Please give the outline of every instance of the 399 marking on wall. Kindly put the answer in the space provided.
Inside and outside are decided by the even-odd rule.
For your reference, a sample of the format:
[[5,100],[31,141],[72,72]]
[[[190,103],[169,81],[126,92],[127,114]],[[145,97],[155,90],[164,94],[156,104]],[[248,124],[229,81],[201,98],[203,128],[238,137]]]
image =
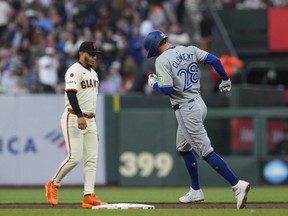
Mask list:
[[159,178],[164,178],[168,176],[171,171],[173,167],[174,162],[172,157],[169,153],[165,152],[160,152],[158,153],[154,156],[152,153],[148,152],[143,152],[137,155],[136,153],[131,151],[126,151],[128,152],[123,152],[120,156],[119,161],[120,159],[121,164],[119,168],[119,173],[123,176],[129,178],[136,177],[134,176],[139,175],[141,177],[149,177],[152,173],[155,168],[157,170],[156,175]]

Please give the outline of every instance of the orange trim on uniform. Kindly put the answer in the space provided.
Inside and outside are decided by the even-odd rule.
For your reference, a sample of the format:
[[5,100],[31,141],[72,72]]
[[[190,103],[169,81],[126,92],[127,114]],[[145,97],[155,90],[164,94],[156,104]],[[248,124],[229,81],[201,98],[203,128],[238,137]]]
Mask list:
[[67,133],[67,138],[69,150],[69,155],[68,159],[60,168],[55,176],[52,180],[53,183],[55,179],[64,166],[68,163],[71,158],[71,150],[70,139],[69,130],[68,123],[70,112],[69,114],[68,112],[66,121]]
[[67,91],[65,92],[71,91],[75,91],[77,94],[77,89],[68,89],[64,91]]
[[[95,117],[95,114],[93,113],[88,114],[84,113],[83,112],[83,116],[86,118],[90,119]],[[68,108],[67,110],[69,112],[67,113],[76,114],[73,109]]]
[[67,114],[67,119],[66,123],[67,131],[68,142],[69,150],[69,160],[71,156],[71,149],[70,140],[69,129],[68,122],[70,113]]

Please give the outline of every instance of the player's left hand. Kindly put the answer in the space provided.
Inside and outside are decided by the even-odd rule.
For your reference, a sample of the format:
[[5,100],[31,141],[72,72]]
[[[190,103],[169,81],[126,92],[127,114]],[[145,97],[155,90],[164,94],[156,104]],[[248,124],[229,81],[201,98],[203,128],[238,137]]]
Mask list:
[[87,127],[87,123],[84,117],[78,117],[77,121],[78,125],[78,128],[82,130],[85,130]]
[[148,82],[149,86],[153,88],[154,84],[156,83],[158,79],[157,80],[157,75],[155,74],[150,74],[148,77]]
[[222,80],[220,84],[219,83],[219,88],[220,92],[229,92],[231,89],[232,84],[230,80],[230,79],[226,80]]

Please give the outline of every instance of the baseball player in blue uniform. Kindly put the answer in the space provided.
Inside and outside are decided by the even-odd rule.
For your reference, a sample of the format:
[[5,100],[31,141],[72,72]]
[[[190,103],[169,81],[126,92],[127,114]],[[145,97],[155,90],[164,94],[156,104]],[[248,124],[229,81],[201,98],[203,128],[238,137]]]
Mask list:
[[198,65],[199,63],[210,64],[220,76],[222,80],[219,86],[220,92],[227,92],[231,90],[231,82],[225,71],[221,62],[217,57],[209,53],[194,46],[175,46],[167,41],[167,36],[162,32],[157,30],[149,33],[144,40],[144,46],[148,54],[147,58],[156,57],[155,66],[156,70],[156,74],[149,75],[148,81],[149,85],[159,92],[168,95],[178,122],[178,126],[176,138],[176,147],[184,161],[191,180],[191,186],[189,192],[185,195],[179,198],[180,203],[186,203],[204,201],[204,194],[200,187],[198,177],[198,167],[196,158],[194,152],[198,154],[199,157],[203,159],[216,171],[225,179],[229,182],[235,192],[237,201],[237,208],[244,208],[250,187],[250,183],[238,179],[223,159],[213,150],[210,140],[203,124],[205,118],[207,113],[207,108],[200,94],[200,71]]

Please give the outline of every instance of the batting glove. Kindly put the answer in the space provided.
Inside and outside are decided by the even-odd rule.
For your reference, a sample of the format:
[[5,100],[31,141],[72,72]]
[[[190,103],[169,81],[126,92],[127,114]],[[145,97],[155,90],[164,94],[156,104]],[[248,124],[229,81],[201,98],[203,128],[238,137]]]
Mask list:
[[226,80],[222,80],[220,84],[219,83],[219,88],[220,92],[229,92],[231,89],[232,84],[231,83],[230,79]]
[[153,88],[154,84],[157,83],[158,79],[156,74],[150,74],[148,77],[148,82],[149,86]]

